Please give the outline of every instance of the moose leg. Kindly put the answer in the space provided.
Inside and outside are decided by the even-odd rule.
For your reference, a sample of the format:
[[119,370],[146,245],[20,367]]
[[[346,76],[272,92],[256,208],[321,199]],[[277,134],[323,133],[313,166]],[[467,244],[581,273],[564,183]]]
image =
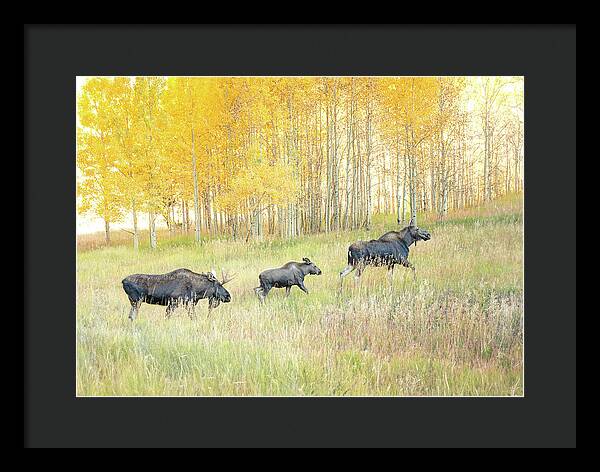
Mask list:
[[195,303],[191,302],[190,302],[186,304],[187,313],[191,320],[196,318],[195,311]]
[[365,266],[363,263],[359,263],[357,267],[356,266],[355,281],[358,281],[360,278],[365,268]]
[[416,280],[416,271],[415,266],[406,259],[402,261],[402,265],[406,267],[411,269],[413,274],[413,280],[417,281]]
[[390,281],[391,283],[393,279],[394,265],[394,264],[392,264],[388,266],[388,277]]
[[129,318],[132,322],[136,319],[139,307],[141,305],[141,301],[132,301],[130,300],[131,306],[132,304],[130,311],[128,319]]
[[260,285],[262,286],[258,288],[261,289],[257,291],[257,293],[261,302],[264,302],[268,294],[271,289],[271,287],[267,285],[268,286],[264,286]]
[[215,309],[220,305],[220,301],[216,298],[213,298],[209,299],[209,313],[214,309]]
[[171,315],[174,310],[175,310],[176,306],[174,303],[169,303],[166,308],[165,316],[167,319],[170,318]]
[[301,282],[296,285],[307,294],[309,293],[308,289],[304,286],[303,282]]
[[286,298],[289,297],[291,289],[291,286],[287,286],[285,287],[286,293]]
[[355,266],[351,265],[347,265],[340,273],[340,285],[339,290],[340,294],[343,288],[343,278],[345,277],[355,269]]
[[353,271],[356,267],[352,265],[347,265],[340,273],[340,277],[342,278],[346,276]]

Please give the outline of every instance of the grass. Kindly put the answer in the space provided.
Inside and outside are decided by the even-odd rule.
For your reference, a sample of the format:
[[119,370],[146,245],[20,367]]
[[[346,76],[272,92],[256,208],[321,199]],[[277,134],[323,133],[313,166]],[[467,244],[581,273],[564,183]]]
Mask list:
[[[77,394],[81,396],[114,395],[374,395],[523,395],[523,263],[522,195],[513,195],[484,206],[450,214],[443,222],[422,214],[418,224],[432,233],[432,239],[411,248],[410,259],[418,270],[416,283],[409,270],[397,267],[391,284],[384,268],[368,268],[358,284],[349,275],[340,294],[338,273],[345,265],[347,246],[355,240],[372,238],[393,227],[393,216],[375,215],[373,229],[302,237],[292,240],[273,239],[260,242],[212,241],[195,246],[190,236],[161,241],[155,252],[144,246],[136,253],[127,244],[77,252]],[[199,303],[195,321],[188,318],[184,309],[177,310],[171,319],[164,319],[164,307],[143,304],[134,324],[127,319],[129,304],[119,281],[130,273],[162,273],[181,267],[202,271],[222,267],[239,275],[227,286],[234,300],[208,314],[205,300]],[[308,256],[324,271],[322,276],[308,276],[305,283],[311,293],[307,296],[295,287],[287,300],[283,290],[273,290],[264,305],[260,305],[253,291],[259,271]]]

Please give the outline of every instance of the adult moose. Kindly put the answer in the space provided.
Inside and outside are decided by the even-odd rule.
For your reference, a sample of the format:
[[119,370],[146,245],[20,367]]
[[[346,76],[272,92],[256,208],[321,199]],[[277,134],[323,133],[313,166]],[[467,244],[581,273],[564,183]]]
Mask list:
[[418,228],[412,217],[408,226],[399,231],[389,231],[376,240],[364,241],[357,242],[349,246],[348,253],[348,264],[340,273],[341,280],[352,271],[356,270],[355,278],[359,278],[367,265],[376,266],[387,266],[392,276],[394,267],[397,263],[398,264],[412,269],[415,278],[415,266],[408,261],[409,249],[410,246],[420,240],[428,240],[432,237],[428,231]]
[[304,257],[302,262],[289,262],[279,268],[265,270],[259,276],[260,286],[255,288],[255,292],[261,301],[264,301],[269,292],[273,288],[286,288],[286,297],[289,296],[292,286],[296,285],[307,294],[310,293],[304,284],[304,279],[306,275],[321,275],[322,271],[308,258]]
[[214,271],[207,273],[196,273],[187,269],[178,269],[168,273],[156,275],[148,274],[133,274],[122,280],[122,284],[131,304],[129,319],[133,321],[136,317],[141,303],[145,303],[166,306],[166,317],[169,317],[174,309],[181,305],[186,307],[191,318],[195,312],[195,306],[199,300],[209,298],[209,311],[217,306],[222,302],[227,303],[231,301],[231,294],[222,286],[233,279],[222,272],[222,281],[218,280]]

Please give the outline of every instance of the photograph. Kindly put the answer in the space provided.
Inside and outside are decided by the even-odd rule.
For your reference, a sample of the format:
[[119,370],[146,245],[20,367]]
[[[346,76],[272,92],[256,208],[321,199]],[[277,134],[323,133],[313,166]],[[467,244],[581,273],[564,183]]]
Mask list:
[[524,397],[526,392],[524,308],[525,76],[336,75],[78,76],[73,77],[75,100],[75,183],[72,210],[75,215],[75,397]]

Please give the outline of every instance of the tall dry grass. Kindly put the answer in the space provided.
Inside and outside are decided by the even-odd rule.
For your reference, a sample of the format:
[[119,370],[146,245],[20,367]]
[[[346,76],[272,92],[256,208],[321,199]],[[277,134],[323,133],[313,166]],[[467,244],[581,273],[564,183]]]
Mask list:
[[[391,281],[385,269],[368,268],[358,284],[349,275],[341,291],[338,273],[344,266],[348,244],[356,240],[376,237],[383,231],[394,227],[392,217],[376,216],[373,230],[323,234],[288,240],[275,239],[259,242],[210,241],[196,247],[189,236],[163,241],[155,252],[145,247],[136,253],[127,245],[78,252],[77,265],[77,394],[83,395],[523,395],[523,262],[522,197],[517,195],[437,221],[428,215],[420,216],[420,225],[432,232],[432,239],[411,248],[410,259],[418,270],[416,283],[409,271],[398,267]],[[130,273],[164,273],[182,266],[201,272],[216,267],[239,273],[228,286],[234,301],[221,305],[209,315],[204,302],[199,303],[196,320],[189,319],[182,308],[170,320],[164,319],[164,307],[142,305],[138,319],[132,324],[127,318],[129,304],[119,282]],[[253,291],[259,271],[308,256],[324,271],[322,276],[308,276],[305,282],[311,292],[308,296],[295,288],[286,300],[283,290],[273,290],[264,305],[259,304]]]

